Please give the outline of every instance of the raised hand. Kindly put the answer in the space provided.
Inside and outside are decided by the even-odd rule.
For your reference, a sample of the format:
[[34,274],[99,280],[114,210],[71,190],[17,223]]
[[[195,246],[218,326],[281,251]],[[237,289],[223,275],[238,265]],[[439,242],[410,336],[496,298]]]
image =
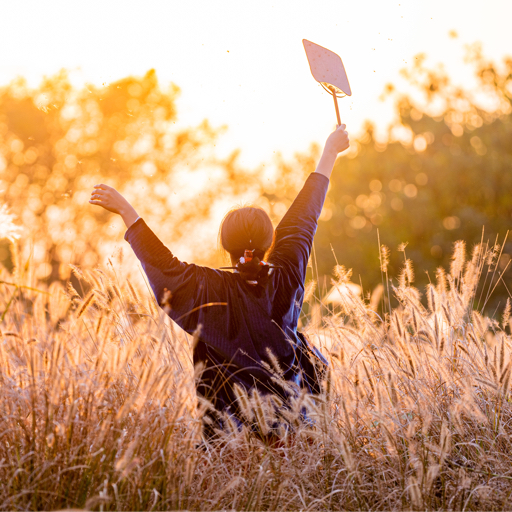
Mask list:
[[345,129],[347,125],[342,124],[337,126],[336,130],[330,134],[327,140],[325,145],[325,149],[335,151],[337,154],[347,149],[350,145],[348,133]]
[[328,178],[330,178],[337,156],[341,152],[349,148],[349,138],[346,129],[345,131],[346,125],[342,124],[337,127],[335,131],[330,134],[326,141],[322,155],[315,172],[322,174]]
[[111,212],[121,215],[128,229],[137,219],[138,214],[129,202],[114,188],[104,184],[94,186],[89,203],[94,205],[98,205]]

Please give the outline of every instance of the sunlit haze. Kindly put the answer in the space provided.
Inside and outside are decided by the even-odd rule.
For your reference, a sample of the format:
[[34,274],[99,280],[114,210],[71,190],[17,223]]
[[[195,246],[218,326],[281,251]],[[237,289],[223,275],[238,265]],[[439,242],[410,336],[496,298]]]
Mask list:
[[[512,73],[511,0],[0,0],[0,510],[465,510],[509,510],[512,491]],[[353,94],[338,100],[339,114],[351,137],[337,123],[333,99],[321,82]]]
[[471,68],[463,64],[465,45],[481,40],[485,55],[498,60],[510,50],[508,30],[512,12],[512,2],[504,0],[486,1],[436,0],[424,2],[410,0],[350,2],[338,0],[319,2],[282,1],[278,2],[202,1],[108,1],[89,0],[79,2],[57,1],[27,1],[3,2],[0,8],[2,60],[0,68],[0,83],[5,84],[18,75],[25,76],[31,85],[37,85],[44,75],[50,75],[63,68],[69,69],[74,83],[108,83],[128,75],[141,75],[154,67],[162,84],[174,82],[182,91],[178,105],[178,123],[192,126],[207,118],[214,126],[225,125],[229,127],[218,150],[221,155],[240,147],[242,163],[252,166],[271,159],[274,152],[280,151],[286,156],[306,149],[312,141],[321,142],[335,124],[335,114],[331,99],[311,77],[301,40],[306,38],[338,53],[344,61],[354,96],[340,100],[341,117],[353,134],[358,134],[365,119],[374,121],[382,134],[394,114],[392,102],[379,100],[386,83],[392,82],[404,90],[399,73],[420,51],[427,54],[429,64],[441,63],[456,83],[471,85]]

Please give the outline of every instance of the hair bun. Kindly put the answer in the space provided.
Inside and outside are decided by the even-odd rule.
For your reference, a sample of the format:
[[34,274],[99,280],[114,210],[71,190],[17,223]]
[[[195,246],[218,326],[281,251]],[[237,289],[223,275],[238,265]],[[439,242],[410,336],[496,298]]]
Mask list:
[[263,263],[258,257],[247,257],[247,253],[252,251],[245,251],[246,256],[240,258],[240,260],[237,264],[236,267],[243,280],[250,281],[255,281],[259,284],[264,284],[268,280],[270,268],[267,264]]

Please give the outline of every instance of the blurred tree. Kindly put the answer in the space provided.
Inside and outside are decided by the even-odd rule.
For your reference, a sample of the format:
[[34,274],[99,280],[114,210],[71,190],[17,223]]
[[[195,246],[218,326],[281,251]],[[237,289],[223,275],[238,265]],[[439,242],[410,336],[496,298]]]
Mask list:
[[[148,222],[155,227],[165,222],[168,241],[194,232],[194,226],[203,221],[221,197],[237,196],[256,176],[245,171],[243,181],[233,178],[237,173],[237,152],[223,160],[216,159],[212,149],[221,130],[213,129],[206,121],[196,128],[176,129],[176,100],[179,90],[175,85],[164,91],[160,89],[155,73],[152,69],[142,78],[129,77],[102,87],[88,86],[78,90],[72,87],[65,71],[47,79],[36,89],[29,89],[21,78],[0,90],[0,188],[4,193],[4,200],[18,216],[27,229],[24,237],[32,237],[30,251],[37,266],[37,278],[50,280],[68,278],[70,262],[88,265],[96,264],[99,254],[109,254],[122,231],[120,224],[112,226],[113,215],[87,203],[94,183],[106,182],[124,192]],[[197,240],[192,238],[191,245],[197,245]]]
[[[397,97],[398,121],[389,128],[388,142],[382,144],[375,140],[371,123],[347,156],[338,160],[331,182],[331,188],[323,216],[326,222],[320,224],[316,241],[319,274],[329,274],[334,264],[330,243],[340,263],[353,269],[356,281],[361,280],[366,291],[373,289],[381,280],[377,234],[378,228],[381,242],[392,249],[390,274],[397,276],[403,261],[403,254],[395,250],[403,242],[408,242],[407,257],[413,259],[420,289],[433,277],[437,266],[449,267],[454,241],[465,240],[469,246],[479,243],[485,227],[484,241],[494,244],[497,235],[503,240],[512,222],[512,59],[506,59],[500,68],[485,60],[477,48],[469,58],[476,66],[479,88],[477,95],[453,87],[445,74],[423,68],[422,56],[417,57],[415,66],[403,74],[422,93],[423,101],[395,93],[393,86],[388,86],[387,93]],[[509,293],[501,283],[493,295],[493,308],[500,302],[503,307]],[[502,271],[510,259],[512,241],[509,236],[499,266]]]
[[[67,279],[69,262],[94,265],[99,257],[111,254],[123,231],[118,218],[87,203],[93,185],[104,180],[122,191],[166,243],[176,245],[183,240],[196,260],[215,265],[220,261],[211,251],[218,226],[211,219],[239,199],[252,200],[264,207],[276,222],[282,217],[309,172],[313,171],[321,149],[316,145],[288,162],[282,159],[249,172],[240,168],[236,152],[224,159],[217,158],[213,149],[222,129],[214,129],[205,121],[199,126],[186,129],[178,128],[175,102],[179,91],[174,85],[162,92],[154,71],[149,71],[143,78],[128,77],[103,87],[72,88],[65,71],[47,79],[36,89],[30,89],[21,78],[0,90],[0,197],[21,220],[32,240],[28,248],[37,266],[38,279]],[[316,264],[319,276],[329,276],[335,263],[331,245],[339,263],[354,269],[354,277],[368,292],[381,282],[377,236],[379,228],[381,243],[391,247],[390,274],[397,276],[405,256],[395,249],[403,242],[409,242],[405,253],[415,263],[418,287],[422,288],[440,265],[448,267],[453,243],[461,238],[471,245],[480,242],[483,226],[492,246],[497,234],[503,239],[512,221],[512,113],[512,58],[497,66],[485,60],[477,46],[472,46],[467,59],[474,64],[479,83],[478,95],[453,86],[443,70],[432,71],[424,66],[424,56],[418,56],[413,66],[402,73],[421,95],[411,98],[388,86],[385,95],[395,98],[398,115],[385,143],[376,140],[370,123],[348,153],[338,160],[316,239]],[[507,242],[499,265],[502,270],[510,258],[512,242]],[[496,288],[494,303],[504,302],[506,291],[502,285]],[[6,246],[1,246],[0,255],[6,255]]]

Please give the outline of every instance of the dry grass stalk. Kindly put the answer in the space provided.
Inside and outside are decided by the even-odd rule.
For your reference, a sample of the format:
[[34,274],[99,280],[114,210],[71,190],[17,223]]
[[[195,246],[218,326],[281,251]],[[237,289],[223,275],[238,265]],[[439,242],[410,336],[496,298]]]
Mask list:
[[[227,417],[227,428],[214,443],[201,444],[200,417],[209,404],[196,407],[191,350],[201,331],[188,341],[178,335],[149,296],[129,283],[118,283],[112,271],[73,270],[83,284],[90,284],[88,295],[53,283],[46,294],[22,288],[0,327],[0,405],[2,413],[0,452],[0,509],[50,509],[87,507],[100,510],[217,509],[456,509],[475,510],[507,507],[511,481],[512,405],[510,391],[512,356],[511,340],[504,330],[509,323],[510,301],[505,308],[501,330],[498,323],[471,309],[483,259],[481,248],[464,264],[460,245],[449,275],[439,269],[437,285],[427,288],[428,311],[422,305],[406,262],[402,283],[396,290],[401,305],[383,319],[357,296],[345,301],[343,315],[322,318],[310,339],[325,339],[327,330],[332,341],[331,364],[325,395],[315,398],[299,393],[287,410],[275,399],[236,389],[240,411],[252,427],[239,428]],[[28,286],[31,273],[18,264],[17,276],[2,276]],[[279,380],[283,370],[274,355],[268,353],[268,366]],[[6,304],[11,295],[7,287],[0,287],[0,304]],[[338,283],[348,279],[348,271],[337,268]]]

